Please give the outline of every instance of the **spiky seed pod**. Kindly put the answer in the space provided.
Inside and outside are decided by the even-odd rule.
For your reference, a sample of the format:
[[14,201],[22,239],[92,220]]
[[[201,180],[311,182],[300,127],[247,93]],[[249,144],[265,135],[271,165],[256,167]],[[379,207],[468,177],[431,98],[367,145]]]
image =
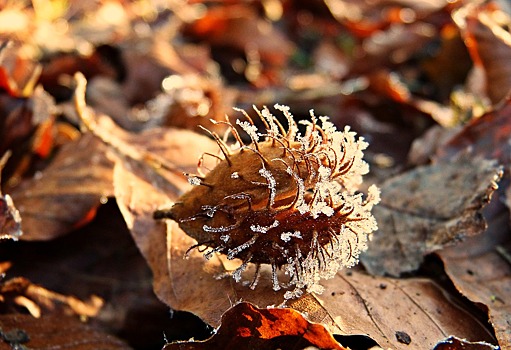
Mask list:
[[319,280],[331,278],[343,267],[351,267],[357,262],[360,252],[366,249],[366,242],[371,233],[378,228],[371,211],[373,205],[379,202],[379,191],[374,185],[369,188],[366,198],[355,192],[362,181],[362,176],[368,172],[368,164],[361,158],[368,144],[347,127],[341,132],[325,117],[316,118],[311,110],[311,121],[307,121],[305,135],[300,135],[296,122],[286,106],[274,105],[287,118],[287,131],[266,107],[260,111],[254,107],[266,128],[261,134],[246,112],[242,111],[246,120],[235,122],[251,139],[251,144],[244,144],[235,126],[225,121],[238,143],[230,147],[213,132],[222,154],[216,166],[204,176],[189,176],[190,183],[196,186],[182,196],[170,210],[157,212],[155,216],[173,218],[187,234],[197,240],[197,247],[206,247],[203,254],[207,259],[217,252],[226,254],[228,259],[239,259],[244,263],[231,274],[237,282],[249,263],[257,264],[256,275],[251,287],[257,284],[260,264],[271,264],[273,273],[273,287],[276,291],[281,287],[276,271],[283,268],[289,277],[288,286],[294,286],[294,290],[286,292],[285,298],[299,297],[305,288],[308,292],[322,292]]

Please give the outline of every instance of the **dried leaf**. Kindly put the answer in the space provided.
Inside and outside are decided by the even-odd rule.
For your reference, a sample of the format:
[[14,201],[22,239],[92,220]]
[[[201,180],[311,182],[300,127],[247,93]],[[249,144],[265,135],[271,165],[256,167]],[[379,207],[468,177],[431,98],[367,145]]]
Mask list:
[[58,313],[62,315],[89,317],[96,316],[103,305],[103,300],[95,295],[91,296],[90,300],[84,302],[73,296],[67,296],[48,290],[41,286],[32,283],[28,280],[21,277],[8,279],[0,285],[0,304],[6,313],[15,312],[15,305],[23,307],[34,317],[39,318],[41,314]]
[[275,82],[282,68],[295,50],[295,46],[279,28],[259,16],[255,7],[241,3],[210,7],[201,18],[188,25],[184,34],[192,36],[197,40],[204,40],[213,47],[225,52],[226,48],[246,55],[247,63],[243,70],[245,78],[255,85],[261,87]]
[[322,325],[308,322],[299,312],[292,309],[280,308],[260,308],[248,303],[239,303],[230,309],[223,315],[221,325],[214,336],[203,342],[193,342],[167,344],[163,350],[182,349],[234,349],[249,348],[265,350],[280,348],[287,349],[302,349],[308,347],[323,349],[344,349]]
[[[8,311],[0,303],[0,314],[10,311],[26,313],[27,301],[32,302],[31,311],[39,309],[43,316],[51,314],[82,314],[81,305],[92,311],[97,306],[98,294],[103,300],[103,305],[96,316],[90,317],[85,313],[80,319],[86,318],[90,323],[119,336],[135,348],[160,349],[164,343],[163,331],[169,339],[188,339],[194,335],[197,340],[202,331],[202,340],[210,335],[202,330],[203,324],[194,318],[195,324],[190,325],[188,314],[176,312],[170,319],[168,307],[155,298],[152,286],[151,272],[136,246],[116,205],[112,200],[100,207],[96,217],[90,224],[61,238],[42,242],[3,242],[0,246],[0,257],[5,261],[9,261],[11,266],[6,277],[21,276],[32,281],[31,294],[20,294],[25,298],[20,305],[9,303]],[[73,298],[78,301],[74,312],[66,302]],[[4,263],[0,263],[0,271],[5,271]]]
[[405,62],[422,49],[438,34],[438,29],[429,23],[419,22],[404,24],[394,24],[390,26],[383,31],[377,31],[369,37],[364,40],[363,45],[357,46],[357,56],[365,58],[362,60],[357,60],[357,64],[353,66],[353,72],[359,74],[381,69],[380,67],[391,66]]
[[511,25],[511,18],[494,3],[477,6],[473,3],[469,4],[457,12],[453,17],[460,28],[466,42],[473,61],[476,66],[483,67],[486,79],[486,92],[493,104],[496,104],[508,96],[511,90],[511,67],[508,62],[511,58],[511,33],[502,27]]
[[373,211],[380,228],[375,233],[367,251],[361,256],[361,260],[370,273],[380,275],[387,274],[398,276],[404,272],[411,272],[417,270],[423,259],[424,255],[460,240],[464,237],[478,234],[484,231],[486,224],[480,210],[488,202],[491,195],[497,187],[496,182],[500,179],[502,170],[493,161],[461,159],[455,162],[421,167],[390,179],[381,185],[382,201]]
[[284,35],[280,30],[258,16],[256,9],[240,3],[241,4],[219,6],[210,8],[204,16],[193,23],[186,29],[189,33],[201,39],[206,40],[212,45],[217,45],[221,47],[233,47],[241,51],[253,49],[258,51],[262,61],[277,65],[285,64],[290,55],[294,49],[293,45]]
[[14,205],[12,200],[9,195],[2,195],[0,192],[0,239],[9,239],[18,240],[22,234],[21,225],[21,218],[19,212]]
[[325,2],[334,17],[341,23],[358,36],[365,37],[387,28],[391,24],[396,23],[400,24],[413,22],[431,15],[437,12],[437,18],[441,16],[438,12],[443,11],[448,12],[451,6],[444,1],[440,0],[426,1],[388,1],[382,2],[364,1],[342,0],[326,0]]
[[460,245],[436,253],[444,261],[445,271],[461,294],[488,312],[489,320],[495,331],[499,344],[503,349],[511,346],[511,308],[510,304],[511,278],[511,245],[509,239],[508,214],[504,213],[491,221],[488,231],[480,236],[473,237]]
[[20,46],[16,47],[8,41],[5,41],[0,44],[0,88],[6,91],[11,97],[26,97],[30,96],[39,77],[41,69],[38,63],[26,58],[22,57]]
[[453,128],[447,129],[438,125],[434,125],[429,129],[420,137],[416,138],[411,145],[408,155],[408,164],[416,166],[429,164],[434,154],[450,140],[457,131],[457,129]]
[[79,321],[74,318],[61,316],[44,316],[38,319],[28,315],[10,314],[5,315],[0,315],[0,349],[4,350],[13,349],[45,349],[64,348],[82,350],[92,350],[101,349],[108,350],[113,349],[130,349],[130,347],[120,340],[112,336],[97,330]]
[[499,106],[480,117],[471,121],[449,139],[442,147],[438,149],[434,158],[437,161],[451,161],[463,156],[468,157],[482,157],[488,159],[497,159],[501,165],[508,166],[511,162],[511,145],[509,142],[509,135],[511,135],[511,100],[506,100]]
[[[351,270],[337,275],[334,279],[325,281],[325,292],[320,295],[308,295],[291,303],[290,306],[308,315],[308,319],[313,322],[322,322],[332,333],[349,334],[366,334],[373,339],[383,348],[402,349],[430,349],[440,340],[451,334],[474,341],[482,341],[495,342],[490,332],[474,317],[459,307],[459,303],[443,289],[433,282],[424,278],[396,279],[370,276],[365,273]],[[406,345],[395,336],[399,331],[410,336],[410,345]]]
[[[12,198],[8,195],[3,195],[0,189],[0,240],[5,239],[11,239],[16,240],[22,235],[21,224],[21,218],[18,211],[15,207],[13,203]],[[1,179],[2,172],[7,161],[11,154],[9,151],[0,158],[0,181]]]
[[454,111],[450,108],[434,101],[424,99],[413,95],[407,86],[403,83],[402,79],[397,73],[384,70],[380,70],[370,75],[370,89],[383,96],[387,96],[398,103],[415,108],[416,110],[431,116],[431,118],[439,124],[445,127],[456,125],[457,121]]
[[113,67],[107,60],[106,53],[111,50],[115,50],[105,46],[98,49],[86,56],[75,53],[71,53],[61,54],[54,57],[44,65],[41,74],[39,81],[50,94],[60,100],[68,100],[72,95],[72,91],[63,77],[68,77],[67,82],[70,76],[79,71],[83,73],[86,77],[90,79],[96,76],[100,76],[109,77],[113,79],[117,78],[118,74],[116,70],[122,67]]
[[24,240],[48,240],[64,234],[92,219],[98,206],[113,192],[112,183],[112,175],[113,163],[106,155],[107,148],[96,138],[92,135],[86,134],[79,139],[63,146],[50,165],[42,171],[35,174],[33,178],[24,181],[12,190],[11,194],[14,201],[17,205],[24,223]]

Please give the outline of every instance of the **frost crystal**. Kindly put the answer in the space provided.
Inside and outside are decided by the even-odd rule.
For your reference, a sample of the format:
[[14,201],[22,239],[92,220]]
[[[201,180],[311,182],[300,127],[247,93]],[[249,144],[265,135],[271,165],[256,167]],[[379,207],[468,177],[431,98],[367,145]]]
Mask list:
[[284,242],[290,242],[292,237],[300,239],[302,239],[302,237],[300,231],[295,231],[293,232],[286,232],[282,233],[280,237]]
[[255,243],[258,237],[257,233],[256,235],[253,236],[253,238],[239,246],[235,248],[228,251],[227,257],[231,260],[235,258],[237,254],[241,252],[242,250],[246,249]]
[[268,187],[270,190],[269,204],[271,207],[274,203],[276,192],[276,181],[271,172],[264,168],[263,168],[259,170],[259,174],[264,177],[267,181],[268,185]]
[[253,232],[265,233],[269,231],[269,230],[278,226],[279,224],[280,223],[276,220],[269,226],[251,225],[250,228]]
[[203,225],[203,229],[205,232],[214,233],[221,233],[228,232],[235,228],[237,226],[233,225],[224,227],[225,226],[217,227],[211,227],[207,225]]
[[201,185],[201,179],[196,176],[187,176],[187,177],[189,184],[194,185],[192,186],[197,186]]
[[238,125],[247,133],[254,143],[259,141],[259,137],[257,133],[258,128],[254,125],[253,125],[246,121],[242,122],[239,120],[237,120],[236,123]]

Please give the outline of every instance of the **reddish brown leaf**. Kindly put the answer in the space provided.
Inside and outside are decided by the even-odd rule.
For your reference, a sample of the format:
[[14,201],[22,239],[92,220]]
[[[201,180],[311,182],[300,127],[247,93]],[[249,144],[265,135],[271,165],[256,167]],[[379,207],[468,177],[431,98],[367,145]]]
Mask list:
[[57,348],[83,350],[90,350],[103,349],[107,350],[122,349],[130,349],[130,347],[120,340],[112,336],[97,330],[73,318],[61,316],[44,316],[38,319],[28,315],[10,314],[5,315],[0,315],[0,349],[4,350],[17,349],[52,349]]
[[[286,64],[291,55],[295,50],[295,46],[279,28],[259,16],[255,8],[245,4],[239,3],[212,7],[199,19],[189,25],[185,31],[188,35],[207,42],[212,46],[224,50],[228,48],[247,55],[247,66],[244,70],[245,77],[256,86],[266,86],[270,83],[275,83],[275,80],[281,80],[275,76],[281,72],[277,71]],[[271,74],[264,74],[265,69],[276,70]]]
[[284,348],[284,349],[312,347],[322,349],[344,349],[322,325],[309,322],[298,312],[292,309],[280,308],[265,308],[261,309],[249,303],[239,303],[226,312],[222,318],[221,325],[213,337],[203,342],[195,342],[168,344],[164,347],[165,350],[180,349],[239,349],[243,348],[268,349]]
[[511,92],[511,68],[508,63],[511,58],[511,34],[503,28],[503,24],[508,26],[511,22],[511,18],[503,11],[499,9],[495,2],[491,2],[493,3],[480,6],[476,6],[472,3],[467,5],[455,14],[454,19],[462,31],[466,43],[475,65],[484,68],[486,80],[486,92],[493,104],[496,104],[504,99]]
[[402,273],[415,271],[423,260],[423,256],[446,245],[459,241],[464,237],[478,234],[484,231],[486,224],[480,212],[482,207],[488,202],[491,195],[497,187],[496,182],[501,178],[501,170],[494,162],[483,160],[471,160],[463,159],[456,162],[420,167],[390,179],[381,185],[382,197],[381,203],[373,209],[379,228],[375,233],[367,251],[362,254],[361,260],[366,268],[373,274],[398,276]]
[[63,146],[50,165],[42,171],[35,174],[33,178],[24,181],[12,190],[11,194],[14,201],[17,205],[24,225],[24,234],[21,238],[25,240],[48,240],[67,233],[79,224],[83,224],[85,219],[92,209],[97,207],[113,193],[112,176],[113,162],[109,160],[106,154],[107,149],[97,138],[89,133],[79,139]]
[[441,101],[445,101],[450,96],[454,89],[465,81],[470,70],[473,64],[458,27],[454,22],[450,22],[441,28],[439,33],[440,47],[433,57],[427,58],[420,63],[421,67],[434,84],[435,88],[440,91],[435,91],[435,95],[439,97]]
[[30,170],[33,165],[34,160],[48,157],[53,150],[55,130],[55,103],[52,97],[38,85],[32,92],[29,98],[16,98],[9,97],[4,94],[0,94],[0,121],[0,154],[8,150],[13,153],[6,167],[4,182],[11,185],[17,184],[26,172]]
[[21,48],[13,46],[9,41],[5,41],[0,44],[0,89],[6,90],[8,94],[13,97],[26,97],[30,96],[41,71],[38,63],[26,58],[23,58],[19,52]]
[[465,155],[472,157],[478,156],[489,159],[497,159],[501,165],[508,166],[511,162],[511,145],[508,141],[511,134],[511,100],[506,100],[502,105],[478,118],[473,120],[463,127],[459,132],[452,136],[448,142],[438,150],[434,160],[443,161],[451,161],[456,158]]
[[380,70],[370,75],[370,89],[383,96],[388,97],[401,104],[412,107],[428,115],[439,124],[445,127],[450,127],[456,125],[458,122],[455,114],[452,109],[434,101],[428,100],[412,95],[408,87],[402,82],[401,78],[397,73],[384,70]]

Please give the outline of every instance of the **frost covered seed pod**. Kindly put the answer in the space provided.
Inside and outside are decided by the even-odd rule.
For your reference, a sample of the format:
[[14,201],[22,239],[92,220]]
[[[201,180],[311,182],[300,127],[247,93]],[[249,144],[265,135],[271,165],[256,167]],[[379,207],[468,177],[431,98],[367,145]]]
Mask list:
[[[228,259],[239,259],[244,263],[231,274],[237,282],[249,263],[257,264],[257,272],[251,287],[257,284],[260,264],[272,265],[273,287],[277,291],[281,286],[277,276],[277,269],[283,269],[290,279],[286,283],[295,289],[286,293],[285,298],[299,297],[306,290],[310,292],[321,292],[320,279],[332,278],[340,268],[353,266],[357,262],[360,252],[366,249],[367,238],[378,228],[370,209],[379,201],[379,191],[374,185],[370,187],[366,197],[356,191],[368,169],[367,163],[362,159],[367,143],[348,127],[339,132],[327,117],[316,118],[311,110],[311,121],[307,121],[305,135],[301,135],[288,107],[275,105],[287,119],[287,128],[283,127],[266,107],[260,111],[254,107],[266,128],[261,133],[244,110],[244,120],[235,122],[238,128],[226,121],[237,142],[232,148],[213,133],[221,151],[217,165],[204,176],[189,176],[190,183],[195,186],[188,192],[182,195],[171,209],[155,213],[155,217],[175,219],[184,231],[199,242],[196,248],[203,245],[206,259],[218,252],[226,255]],[[239,134],[240,129],[251,138],[250,144],[244,144]]]

